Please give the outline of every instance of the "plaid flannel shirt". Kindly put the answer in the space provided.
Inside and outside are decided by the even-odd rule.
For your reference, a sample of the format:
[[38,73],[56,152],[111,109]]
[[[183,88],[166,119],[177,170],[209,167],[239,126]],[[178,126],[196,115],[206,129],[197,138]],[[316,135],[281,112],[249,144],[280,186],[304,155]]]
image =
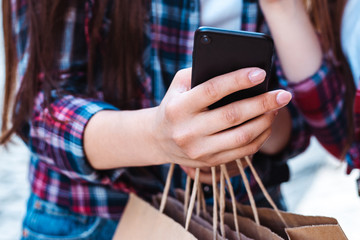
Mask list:
[[[32,191],[41,198],[68,208],[80,214],[101,216],[107,218],[119,218],[127,201],[129,192],[134,192],[147,199],[153,194],[162,191],[169,165],[131,168],[122,168],[99,172],[91,167],[84,154],[83,137],[84,128],[91,117],[98,112],[105,109],[118,110],[113,106],[103,101],[101,95],[96,99],[85,98],[70,94],[59,97],[55,94],[51,107],[56,118],[63,121],[55,121],[49,114],[49,110],[43,107],[44,95],[40,90],[35,102],[33,117],[30,122],[29,139],[28,145],[32,152],[31,157],[29,175]],[[159,104],[174,76],[177,70],[191,66],[192,56],[193,33],[199,26],[199,0],[174,1],[170,0],[152,1],[145,36],[144,64],[146,75],[145,79],[140,79],[143,93],[141,103],[143,107],[151,107]],[[89,25],[95,0],[86,0],[83,5],[72,9],[67,16],[63,41],[59,62],[59,80],[68,91],[79,92],[86,84],[87,46]],[[276,156],[267,156],[259,153],[254,156],[254,164],[266,186],[278,185],[289,178],[289,171],[286,163],[287,159],[302,152],[309,144],[311,126],[323,121],[326,116],[316,116],[305,121],[292,102],[289,107],[292,118],[292,137],[286,149]],[[18,72],[20,81],[26,70],[28,59],[28,25],[26,20],[27,0],[11,0],[13,13],[13,31],[19,59]],[[245,0],[242,13],[242,30],[270,33],[256,1]],[[324,62],[318,72],[304,82],[311,84],[330,81],[335,82],[331,68]],[[247,195],[239,176],[231,178],[238,201],[247,202]],[[176,166],[172,186],[184,188],[186,175]],[[287,83],[281,73],[279,62],[275,60],[277,71],[273,71],[275,87],[279,87],[278,82]],[[259,190],[251,174],[246,172],[255,195]],[[111,22],[105,17],[103,27],[105,33]],[[294,96],[298,104],[306,105],[301,99]],[[319,131],[319,136],[327,136],[326,130]],[[317,88],[311,94],[318,96]],[[301,91],[294,86],[295,94]],[[97,81],[101,81],[101,75]]]
[[347,113],[345,103],[346,87],[344,81],[341,80],[342,76],[338,76],[334,73],[334,77],[326,78],[312,78],[295,85],[288,84],[288,90],[292,91],[294,96],[293,101],[304,117],[311,132],[319,141],[324,148],[336,158],[345,160],[347,164],[347,173],[349,173],[354,169],[360,169],[360,88],[356,90],[355,98],[353,103],[354,139],[346,153],[344,151],[347,147],[347,141],[349,138]]

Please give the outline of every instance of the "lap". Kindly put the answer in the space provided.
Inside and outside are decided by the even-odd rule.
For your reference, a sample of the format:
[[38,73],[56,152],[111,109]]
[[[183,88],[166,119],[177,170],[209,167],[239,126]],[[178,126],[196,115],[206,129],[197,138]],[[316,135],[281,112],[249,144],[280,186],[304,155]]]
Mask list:
[[53,240],[62,239],[71,240],[94,239],[111,239],[112,235],[113,235],[117,225],[117,221],[109,219],[106,219],[95,216],[87,216],[75,213],[65,208],[59,206],[53,203],[47,202],[32,194],[29,199],[26,214],[23,223],[23,229],[22,240],[31,240],[35,239],[42,240]]

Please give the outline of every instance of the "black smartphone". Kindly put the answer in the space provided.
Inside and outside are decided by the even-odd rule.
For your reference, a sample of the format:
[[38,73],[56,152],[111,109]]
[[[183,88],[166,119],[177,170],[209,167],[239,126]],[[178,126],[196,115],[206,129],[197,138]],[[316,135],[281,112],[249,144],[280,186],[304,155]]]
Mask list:
[[214,77],[243,68],[250,67],[258,67],[266,71],[266,79],[260,84],[248,89],[241,90],[225,97],[219,101],[208,107],[211,109],[219,107],[232,102],[258,95],[268,91],[269,80],[271,74],[274,45],[272,38],[266,34],[243,31],[233,31],[210,27],[201,27],[195,31],[194,41],[192,71],[192,80],[191,85],[194,87]]

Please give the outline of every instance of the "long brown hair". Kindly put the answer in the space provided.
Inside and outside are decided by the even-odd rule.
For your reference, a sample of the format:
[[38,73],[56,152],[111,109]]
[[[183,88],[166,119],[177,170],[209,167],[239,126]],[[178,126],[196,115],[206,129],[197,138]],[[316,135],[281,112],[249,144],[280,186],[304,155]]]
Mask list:
[[[49,107],[50,101],[50,91],[58,88],[57,66],[61,44],[58,40],[63,38],[66,16],[71,7],[84,7],[88,4],[86,0],[67,1],[61,0],[27,0],[26,22],[28,22],[29,50],[28,66],[15,97],[16,84],[17,58],[12,29],[12,17],[11,0],[4,0],[2,5],[6,63],[6,70],[4,104],[4,109],[2,117],[2,135],[0,139],[0,144],[6,143],[14,132],[21,136],[21,130],[24,125],[31,117],[35,96],[41,89],[44,93],[45,99],[45,107]],[[99,53],[104,56],[101,63],[103,84],[102,89],[104,100],[125,110],[130,107],[130,101],[136,97],[136,79],[139,75],[139,67],[141,70],[143,47],[143,31],[146,12],[146,5],[145,0],[95,0],[89,30],[90,37],[88,46],[87,83],[86,96],[94,97],[97,91],[95,80],[95,64],[100,64],[96,59]],[[108,14],[111,21],[111,27],[105,39],[100,43],[101,30],[105,13]],[[40,82],[38,73],[42,73],[44,79]],[[11,127],[7,126],[11,121]]]
[[[65,14],[71,6],[85,4],[85,0],[68,1],[60,0],[28,0],[28,13],[30,45],[29,63],[20,87],[13,103],[12,102],[15,89],[16,78],[17,60],[11,28],[11,7],[10,0],[3,0],[3,18],[6,61],[6,79],[4,105],[4,110],[2,118],[2,136],[0,140],[0,144],[8,141],[13,133],[20,133],[20,129],[31,117],[34,99],[39,90],[43,90],[45,94],[46,105],[50,103],[50,90],[57,87],[56,77],[52,70],[56,69],[55,62],[51,59],[56,59],[59,46],[54,45],[62,34],[64,25]],[[103,93],[106,101],[122,108],[128,108],[129,100],[136,96],[136,87],[133,80],[137,74],[136,66],[141,66],[143,31],[145,0],[95,0],[96,5],[92,23],[87,73],[87,93],[90,97],[95,94],[94,71],[95,60],[98,54],[100,29],[103,17],[107,8],[107,4],[113,4],[111,18],[112,22],[110,32],[104,45],[103,58]],[[338,67],[347,87],[348,92],[346,102],[349,114],[349,126],[352,126],[352,104],[355,89],[350,71],[342,52],[340,42],[340,30],[342,13],[347,0],[303,0],[315,27],[321,33],[324,53],[331,52],[335,60],[340,63]],[[42,85],[38,82],[37,74],[43,71],[45,78]],[[8,118],[12,107],[11,121],[12,126],[8,129]],[[353,128],[349,128],[351,133]]]

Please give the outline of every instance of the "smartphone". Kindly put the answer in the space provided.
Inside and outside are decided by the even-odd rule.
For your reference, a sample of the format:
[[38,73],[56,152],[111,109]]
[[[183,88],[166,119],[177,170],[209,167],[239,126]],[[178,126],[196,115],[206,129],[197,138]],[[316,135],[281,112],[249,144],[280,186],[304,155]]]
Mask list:
[[241,90],[225,97],[219,101],[208,107],[212,109],[228,104],[232,102],[258,95],[268,91],[269,82],[272,66],[274,50],[274,44],[272,38],[266,34],[243,31],[235,31],[209,27],[201,27],[195,31],[194,41],[191,85],[194,87],[214,77],[240,69],[248,67],[258,67],[266,71],[266,79],[260,84],[251,88]]

